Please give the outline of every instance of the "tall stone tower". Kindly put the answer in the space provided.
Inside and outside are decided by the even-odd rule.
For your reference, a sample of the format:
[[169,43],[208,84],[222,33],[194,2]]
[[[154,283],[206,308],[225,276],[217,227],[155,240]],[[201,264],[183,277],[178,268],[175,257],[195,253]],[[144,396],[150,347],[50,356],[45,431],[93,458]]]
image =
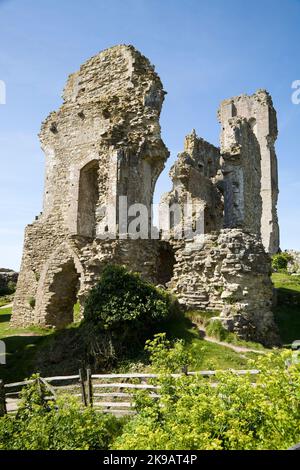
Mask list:
[[[13,307],[12,323],[23,325],[36,324],[63,327],[73,320],[73,306],[77,298],[83,300],[86,292],[97,280],[105,263],[110,262],[130,265],[133,270],[140,271],[148,279],[155,281],[157,240],[128,240],[127,235],[128,225],[119,215],[120,195],[125,199],[124,205],[143,204],[149,214],[149,230],[151,225],[151,204],[155,184],[169,153],[161,139],[159,118],[164,96],[163,86],[153,67],[147,59],[131,46],[122,45],[105,50],[82,65],[79,71],[69,77],[63,95],[64,102],[58,111],[51,113],[42,126],[40,138],[46,161],[45,186],[43,212],[26,230],[21,270]],[[121,241],[113,232],[121,226]]]
[[219,118],[223,128],[222,133],[222,140],[226,139],[228,123],[232,118],[245,118],[251,127],[259,145],[261,157],[261,196],[262,202],[261,225],[261,235],[263,244],[266,251],[271,254],[277,253],[279,249],[279,227],[277,214],[278,184],[277,160],[275,150],[275,143],[278,133],[276,112],[273,106],[272,99],[268,92],[264,90],[259,90],[251,96],[246,95],[242,95],[226,100],[222,102],[219,111]]

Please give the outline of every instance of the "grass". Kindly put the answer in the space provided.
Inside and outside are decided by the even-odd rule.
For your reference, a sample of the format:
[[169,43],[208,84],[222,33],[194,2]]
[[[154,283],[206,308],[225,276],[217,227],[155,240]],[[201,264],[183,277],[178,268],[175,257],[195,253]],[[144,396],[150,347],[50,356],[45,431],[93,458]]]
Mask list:
[[34,370],[34,362],[36,354],[45,336],[50,334],[50,330],[43,329],[35,327],[27,328],[19,328],[11,327],[9,323],[11,315],[11,308],[7,308],[3,309],[0,309],[0,338],[4,341],[6,349],[6,365],[0,365],[0,377],[6,382],[11,382],[16,380],[20,380],[30,375]]
[[13,298],[13,295],[12,294],[8,295],[0,296],[0,307],[4,306],[9,303],[12,302]]
[[295,340],[300,339],[300,276],[293,276],[286,273],[274,273],[272,279],[277,290],[277,305],[274,309],[275,320],[279,329],[280,337],[285,345],[290,345]]
[[[220,312],[214,311],[207,311],[193,310],[187,312],[187,317],[195,324],[199,327],[206,330],[207,336],[211,336],[215,338],[220,341],[228,343],[236,346],[245,347],[258,350],[266,350],[262,344],[254,342],[239,339],[236,334],[229,332],[223,327],[221,323],[217,318],[220,314]],[[214,319],[211,323],[212,317]]]

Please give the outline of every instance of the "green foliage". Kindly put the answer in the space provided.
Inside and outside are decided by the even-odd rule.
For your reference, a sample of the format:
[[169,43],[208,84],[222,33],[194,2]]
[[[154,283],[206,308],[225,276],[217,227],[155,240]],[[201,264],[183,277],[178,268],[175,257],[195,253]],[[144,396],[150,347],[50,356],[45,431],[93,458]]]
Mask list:
[[143,280],[139,274],[128,272],[124,267],[108,265],[104,270],[100,279],[95,288],[91,290],[84,307],[85,338],[89,339],[91,354],[105,357],[110,361],[118,356],[125,350],[136,350],[144,346],[145,340],[159,330],[161,323],[173,314],[176,309],[176,305],[170,294]]
[[8,293],[9,294],[13,294],[15,292],[16,288],[16,283],[12,281],[9,281],[7,285]]
[[211,321],[207,324],[206,328],[206,332],[208,336],[214,337],[220,341],[225,341],[230,333],[225,329],[220,320],[216,319]]
[[282,271],[286,271],[289,262],[293,261],[293,257],[289,254],[285,252],[281,252],[283,253],[279,253],[272,256],[272,267],[273,271],[278,272]]
[[74,319],[74,323],[77,323],[81,321],[81,307],[79,302],[78,300],[76,304],[74,304],[73,311]]
[[[256,378],[256,387],[252,386],[253,376],[238,376],[230,371],[219,372],[213,380],[218,384],[214,387],[210,387],[207,379],[198,375],[175,378],[166,373],[162,374],[158,382],[160,386],[160,397],[155,400],[146,392],[139,393],[136,398],[137,415],[125,425],[122,435],[115,440],[112,448],[120,450],[136,450],[140,449],[153,450],[242,450],[265,449],[286,449],[300,440],[300,409],[299,404],[300,382],[300,369],[298,364],[287,367],[288,351],[280,354],[271,353],[258,359],[256,363],[250,363],[251,367],[259,368],[260,373]],[[166,352],[160,347],[160,352],[156,352],[155,363],[164,363]],[[161,355],[160,361],[157,355]]]
[[167,293],[142,280],[139,274],[128,272],[125,267],[108,265],[104,270],[100,280],[94,289],[92,289],[85,304],[84,313],[86,320],[95,323],[103,330],[120,330],[130,324],[130,328],[136,327],[143,330],[156,322],[166,318],[169,314],[170,302],[170,298]]
[[123,422],[113,416],[95,412],[92,408],[82,408],[75,399],[69,396],[61,397],[54,403],[46,403],[44,397],[45,391],[37,381],[23,392],[22,402],[16,417],[13,418],[7,415],[0,419],[0,450],[99,450],[107,450],[113,438],[120,434]]
[[0,287],[0,296],[12,295],[15,292],[16,288],[16,283],[12,281],[8,281],[7,285]]
[[170,373],[179,372],[186,369],[191,362],[192,358],[191,353],[186,348],[183,340],[179,340],[172,342],[166,338],[166,333],[159,333],[155,335],[153,340],[147,340],[146,343],[145,349],[150,355],[151,370],[158,373],[168,372]]

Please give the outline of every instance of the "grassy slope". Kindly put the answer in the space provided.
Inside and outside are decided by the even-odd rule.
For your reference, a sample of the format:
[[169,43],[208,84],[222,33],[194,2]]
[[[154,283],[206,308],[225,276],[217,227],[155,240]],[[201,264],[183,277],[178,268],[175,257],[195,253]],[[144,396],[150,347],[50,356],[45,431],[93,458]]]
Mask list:
[[170,337],[183,339],[186,343],[189,350],[192,354],[193,360],[192,369],[197,370],[218,369],[235,368],[239,369],[247,367],[247,360],[246,355],[237,353],[223,346],[205,341],[200,335],[198,330],[188,317],[181,317],[171,324],[167,325],[165,329]]
[[4,309],[0,309],[0,339],[4,340],[6,348],[6,365],[0,365],[0,377],[4,379],[7,382],[21,379],[33,372],[35,355],[45,336],[49,334],[49,330],[43,330],[35,327],[33,328],[16,328],[10,327],[9,322],[11,314],[11,308]]
[[[36,358],[46,356],[44,351],[48,349],[51,357],[46,365],[44,370],[50,375],[56,374],[59,370],[63,373],[67,373],[75,363],[72,354],[72,348],[65,354],[58,350],[57,345],[65,341],[66,345],[72,345],[72,336],[76,326],[57,333],[45,329],[31,328],[24,329],[18,328],[10,328],[9,323],[11,309],[0,309],[0,337],[5,339],[7,351],[7,365],[0,365],[0,377],[7,382],[22,379],[38,369]],[[239,354],[222,346],[204,341],[200,336],[197,329],[188,318],[182,317],[165,326],[165,329],[171,337],[184,339],[194,358],[193,365],[193,370],[208,369],[243,368],[247,366],[247,358],[254,356],[250,354]],[[274,311],[276,320],[283,342],[289,344],[296,339],[300,339],[300,277],[290,276],[286,274],[277,273],[273,275],[273,280],[278,291],[278,305]],[[119,369],[132,367],[133,360],[129,366],[129,360],[121,364]],[[143,364],[145,356],[141,355],[139,359]],[[147,365],[140,364],[141,368]],[[52,357],[56,354],[57,358]],[[249,343],[248,346],[254,346]]]

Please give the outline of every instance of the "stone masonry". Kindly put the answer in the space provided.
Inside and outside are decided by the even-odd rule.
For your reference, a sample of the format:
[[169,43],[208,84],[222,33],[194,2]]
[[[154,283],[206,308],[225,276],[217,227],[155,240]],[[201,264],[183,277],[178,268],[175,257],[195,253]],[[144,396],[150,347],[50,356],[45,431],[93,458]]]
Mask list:
[[[99,278],[106,263],[123,264],[156,284],[163,284],[174,293],[185,308],[214,310],[226,328],[244,338],[271,344],[277,341],[272,313],[272,289],[269,253],[279,251],[279,234],[276,207],[278,191],[276,157],[274,145],[277,136],[276,115],[269,93],[260,90],[251,97],[245,95],[222,102],[218,115],[221,125],[221,147],[217,148],[196,135],[195,131],[186,137],[183,151],[171,169],[172,190],[162,197],[161,207],[169,207],[167,220],[163,220],[160,234],[153,228],[151,204],[156,181],[164,166],[169,153],[161,138],[159,119],[165,92],[159,78],[150,62],[130,45],[107,49],[89,60],[68,79],[63,96],[63,103],[59,110],[50,114],[41,127],[40,139],[46,159],[45,185],[43,211],[26,229],[22,262],[13,309],[12,323],[19,325],[37,324],[62,328],[73,321],[73,307],[78,299],[83,307],[86,294]],[[199,218],[203,237],[186,237],[183,228],[187,221],[196,226]],[[147,227],[140,230],[139,217],[145,208]],[[128,237],[129,227],[133,223],[137,229],[137,237]],[[129,217],[124,220],[121,205]],[[188,203],[193,209],[187,213],[185,209]]]
[[[150,210],[155,183],[164,166],[169,153],[161,139],[159,117],[165,93],[160,80],[149,61],[131,46],[116,46],[103,52],[87,61],[78,71],[69,77],[63,95],[64,103],[57,112],[52,112],[42,125],[40,139],[46,159],[46,168],[43,213],[26,228],[22,264],[13,309],[12,323],[22,325],[37,324],[61,327],[72,321],[74,304],[77,296],[83,302],[85,294],[98,278],[105,263],[111,262],[128,265],[133,269],[142,273],[146,278],[156,282],[158,240],[126,240],[126,227],[123,227],[122,241],[111,236],[111,229],[100,207],[114,207],[118,215],[119,196],[127,196],[127,204],[141,203]],[[104,223],[108,238],[102,239],[96,236],[97,231]],[[122,225],[122,221],[116,220],[117,226]]]
[[219,119],[223,127],[227,126],[229,121],[233,118],[242,118],[246,119],[251,127],[259,145],[261,156],[261,170],[260,189],[262,201],[261,230],[262,241],[266,251],[271,254],[277,253],[279,249],[279,229],[277,213],[278,185],[278,181],[277,160],[275,150],[275,143],[278,133],[276,112],[273,105],[271,96],[264,90],[259,90],[251,96],[242,95],[226,100],[222,102],[219,111]]

